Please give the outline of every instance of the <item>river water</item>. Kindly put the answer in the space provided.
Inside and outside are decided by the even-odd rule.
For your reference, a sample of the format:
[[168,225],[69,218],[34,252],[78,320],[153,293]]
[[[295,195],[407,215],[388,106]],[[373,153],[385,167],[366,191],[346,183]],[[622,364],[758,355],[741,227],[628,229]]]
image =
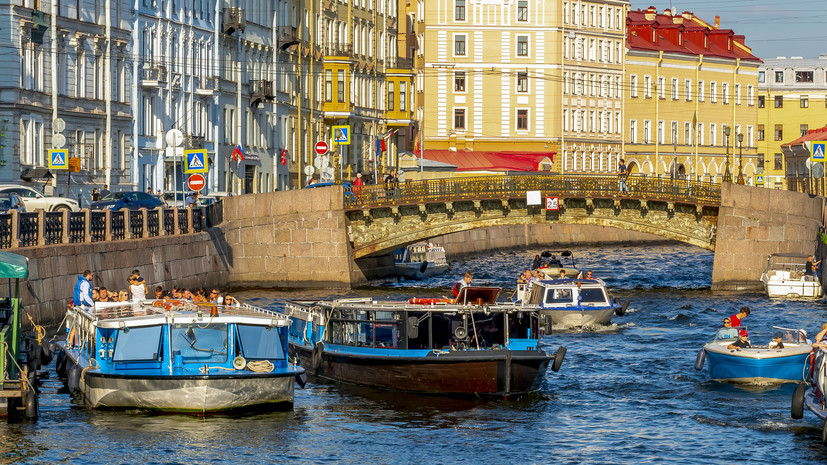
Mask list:
[[[554,333],[542,342],[549,350],[564,345],[569,351],[559,373],[548,372],[540,394],[519,400],[473,400],[409,395],[334,384],[309,383],[305,390],[297,389],[293,411],[240,416],[196,417],[125,412],[92,412],[76,405],[50,370],[41,387],[41,417],[38,422],[13,425],[0,424],[0,462],[51,463],[165,463],[187,464],[218,463],[500,463],[722,463],[776,464],[788,461],[819,463],[827,462],[827,447],[821,445],[819,420],[807,411],[802,421],[789,418],[792,386],[748,389],[709,381],[707,371],[694,371],[695,354],[723,319],[740,306],[749,305],[754,311],[744,322],[751,328],[753,344],[768,339],[772,324],[805,327],[812,336],[827,318],[823,302],[769,300],[760,294],[713,293],[710,289],[712,253],[677,244],[650,246],[573,248],[578,264],[605,279],[615,295],[632,302],[625,317],[615,317],[612,325],[592,331]],[[539,250],[493,253],[452,262],[452,274],[412,283],[388,283],[337,295],[400,298],[444,295],[467,268],[475,272],[475,283],[509,286]],[[330,297],[335,295],[325,291],[284,292],[255,290],[236,294],[243,300],[262,306],[277,306],[284,298]]]

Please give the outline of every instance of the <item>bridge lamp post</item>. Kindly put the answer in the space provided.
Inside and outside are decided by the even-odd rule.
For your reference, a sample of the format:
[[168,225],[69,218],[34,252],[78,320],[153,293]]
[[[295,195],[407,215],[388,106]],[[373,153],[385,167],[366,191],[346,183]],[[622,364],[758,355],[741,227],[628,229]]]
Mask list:
[[745,185],[745,182],[743,174],[742,159],[742,151],[743,133],[737,134],[737,138],[739,146],[739,172],[737,178],[737,184]]
[[729,137],[731,133],[731,127],[725,126],[723,131],[725,138],[725,147],[726,145],[725,153],[726,159],[725,166],[725,170],[723,180],[725,182],[732,182],[729,158]]

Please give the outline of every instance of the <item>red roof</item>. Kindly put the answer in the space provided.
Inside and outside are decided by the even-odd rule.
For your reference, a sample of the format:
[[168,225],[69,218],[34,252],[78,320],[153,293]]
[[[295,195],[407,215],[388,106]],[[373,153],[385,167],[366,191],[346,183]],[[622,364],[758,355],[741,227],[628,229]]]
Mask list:
[[629,11],[627,18],[627,45],[630,50],[661,51],[669,53],[681,53],[691,55],[701,55],[752,61],[761,61],[758,57],[754,56],[751,49],[744,44],[744,35],[737,35],[730,29],[720,29],[710,25],[690,12],[673,15],[669,9],[659,14],[656,8],[650,7],[645,10]]
[[807,134],[787,144],[782,144],[782,146],[789,146],[802,145],[806,142],[813,141],[818,141],[827,140],[827,126],[818,129],[808,130]]
[[[463,151],[441,150],[429,150],[425,149],[425,159],[457,166],[457,171],[541,171],[540,163],[551,163],[556,152],[516,152],[504,151],[500,152],[488,151]],[[415,155],[419,157],[419,151],[414,151]]]

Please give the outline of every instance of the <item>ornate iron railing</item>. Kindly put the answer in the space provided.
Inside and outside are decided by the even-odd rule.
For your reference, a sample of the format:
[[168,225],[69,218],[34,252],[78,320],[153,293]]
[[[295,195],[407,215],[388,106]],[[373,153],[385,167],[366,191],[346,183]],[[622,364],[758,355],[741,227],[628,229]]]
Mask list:
[[32,212],[30,213],[23,213],[19,215],[18,235],[19,239],[19,245],[22,247],[34,246],[38,244],[39,214]]
[[46,212],[44,215],[44,234],[45,244],[49,245],[52,244],[58,244],[63,242],[63,212]]
[[129,221],[129,233],[131,237],[143,237],[144,225],[144,213],[140,211],[128,211]]
[[107,226],[106,217],[106,213],[102,211],[92,211],[90,214],[90,225],[89,229],[91,238],[91,242],[98,242],[106,240],[106,232]]
[[68,227],[69,243],[82,243],[86,241],[86,217],[85,212],[69,212]]
[[0,249],[6,249],[11,247],[12,241],[13,232],[12,223],[12,215],[0,215]]
[[451,201],[526,198],[527,191],[540,191],[542,196],[556,196],[562,198],[632,198],[646,200],[674,201],[718,205],[721,197],[720,184],[710,182],[642,176],[629,176],[626,182],[630,192],[620,195],[620,178],[616,175],[568,175],[551,174],[543,175],[497,176],[416,181],[406,181],[391,185],[382,184],[366,186],[345,191],[345,208],[354,209]]
[[121,211],[112,211],[110,214],[110,232],[112,240],[123,240],[125,237],[125,227],[126,223],[124,218],[125,214]]
[[147,228],[149,237],[155,237],[159,235],[160,222],[159,220],[160,216],[158,210],[147,211]]
[[175,214],[173,210],[163,210],[163,229],[165,235],[175,235]]

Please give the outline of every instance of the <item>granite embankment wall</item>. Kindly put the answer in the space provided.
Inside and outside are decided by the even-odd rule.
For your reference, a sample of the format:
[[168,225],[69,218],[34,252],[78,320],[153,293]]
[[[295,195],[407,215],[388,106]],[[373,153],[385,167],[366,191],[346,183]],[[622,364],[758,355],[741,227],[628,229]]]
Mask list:
[[712,279],[713,290],[762,290],[763,286],[759,280],[766,266],[768,255],[774,253],[789,253],[814,254],[816,250],[817,235],[822,223],[823,198],[801,193],[744,186],[725,182],[722,186],[722,203],[720,207]]

